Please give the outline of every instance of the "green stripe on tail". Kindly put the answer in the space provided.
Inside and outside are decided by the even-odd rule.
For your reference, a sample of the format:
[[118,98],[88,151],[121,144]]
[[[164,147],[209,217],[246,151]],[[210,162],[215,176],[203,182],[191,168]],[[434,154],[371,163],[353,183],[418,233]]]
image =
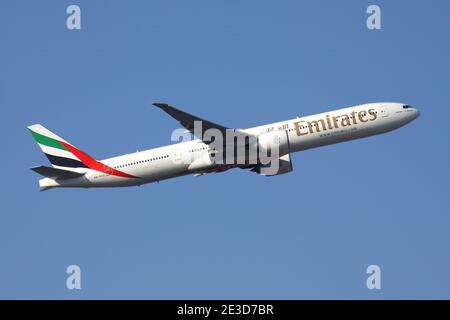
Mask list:
[[45,136],[33,131],[34,130],[29,129],[33,137],[37,142],[37,143],[45,145],[51,147],[57,148],[62,150],[69,151],[66,147],[65,147],[58,141],[49,137]]

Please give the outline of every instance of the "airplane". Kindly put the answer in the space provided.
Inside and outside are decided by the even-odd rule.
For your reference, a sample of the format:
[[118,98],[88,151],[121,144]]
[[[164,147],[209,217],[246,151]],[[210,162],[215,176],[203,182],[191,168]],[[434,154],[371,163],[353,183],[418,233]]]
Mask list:
[[[415,120],[421,114],[417,109],[403,103],[369,103],[318,114],[307,116],[245,129],[233,129],[203,119],[164,103],[153,103],[180,123],[192,139],[170,145],[102,160],[97,160],[39,124],[32,125],[28,127],[33,137],[50,162],[52,166],[37,166],[30,169],[46,178],[38,180],[41,192],[52,188],[69,187],[80,188],[136,186],[187,175],[200,175],[217,172],[221,172],[234,168],[248,169],[263,176],[275,176],[293,171],[291,160],[292,153],[323,146],[385,133],[399,128]],[[208,130],[225,135],[231,132],[236,138],[245,138],[240,143],[248,151],[239,157],[239,153],[229,153],[234,161],[228,161],[227,153],[229,141],[206,138]],[[263,162],[259,152],[251,160],[249,154],[250,147],[260,151],[267,150],[270,157],[270,150],[276,150],[275,156],[277,164],[274,170],[268,170],[268,162]]]

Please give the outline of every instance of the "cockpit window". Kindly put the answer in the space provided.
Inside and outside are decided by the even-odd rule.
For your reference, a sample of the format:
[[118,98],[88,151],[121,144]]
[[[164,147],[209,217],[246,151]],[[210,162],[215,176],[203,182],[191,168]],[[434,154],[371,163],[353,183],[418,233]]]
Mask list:
[[411,108],[411,106],[407,105],[403,105],[403,108],[406,109]]

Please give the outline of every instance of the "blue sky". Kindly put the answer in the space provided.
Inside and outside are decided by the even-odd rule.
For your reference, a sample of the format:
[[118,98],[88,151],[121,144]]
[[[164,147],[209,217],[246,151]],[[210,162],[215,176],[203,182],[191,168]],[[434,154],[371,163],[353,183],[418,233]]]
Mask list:
[[[0,1],[0,104],[2,112],[3,169],[0,209],[0,298],[60,298],[191,299],[242,298],[246,299],[363,298],[450,298],[449,125],[450,121],[449,1],[120,1]],[[293,173],[268,179],[242,169],[199,177],[190,176],[135,188],[90,190],[54,190],[38,193],[37,175],[28,168],[48,162],[25,128],[39,122],[98,159],[168,144],[177,123],[150,103],[157,101],[166,102],[223,125],[243,128],[368,102],[385,101],[405,102],[421,109],[421,117],[406,127],[388,134],[293,154]],[[66,267],[74,263],[82,267],[82,290],[66,290]],[[66,28],[66,7],[72,3],[81,6],[82,30],[70,31]],[[382,30],[370,31],[366,28],[366,7],[378,3],[382,13]],[[382,267],[382,290],[366,289],[366,267],[373,264]]]

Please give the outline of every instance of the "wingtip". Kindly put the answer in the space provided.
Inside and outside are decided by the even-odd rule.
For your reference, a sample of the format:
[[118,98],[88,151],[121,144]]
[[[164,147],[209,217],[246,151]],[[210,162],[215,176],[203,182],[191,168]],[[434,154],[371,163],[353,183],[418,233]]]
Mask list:
[[152,103],[152,105],[153,105],[160,108],[166,107],[169,105],[165,103]]

